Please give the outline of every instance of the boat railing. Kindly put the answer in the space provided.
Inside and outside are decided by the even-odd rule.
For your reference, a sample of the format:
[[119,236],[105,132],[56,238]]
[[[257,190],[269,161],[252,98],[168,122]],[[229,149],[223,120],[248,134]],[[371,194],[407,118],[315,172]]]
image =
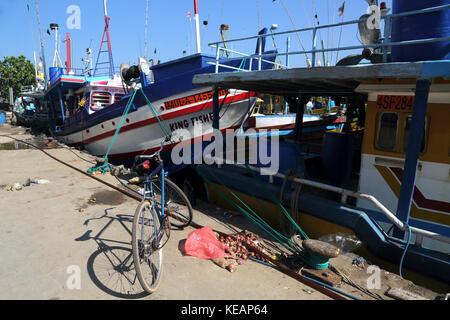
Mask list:
[[[78,68],[72,68],[68,69],[66,68],[62,68],[61,72],[56,76],[59,77],[64,75],[65,76],[70,76],[79,77],[90,78],[94,76],[94,69]],[[109,67],[106,67],[102,68],[97,68],[95,72],[96,73],[96,77],[99,76],[109,76],[109,71],[110,71]],[[115,66],[115,70],[119,70],[120,68]],[[55,79],[50,79],[53,80],[57,80]]]
[[[274,65],[276,69],[288,68],[280,62],[275,61],[275,62],[267,60],[263,58],[259,55],[251,55],[240,52],[226,48],[218,46],[216,46],[216,62],[208,62],[206,63],[215,65],[215,73],[218,73],[219,67],[223,67],[237,71],[242,71],[247,72],[252,71],[253,60],[258,60],[258,70],[261,70],[261,66],[262,62]],[[225,60],[220,58],[222,51],[225,55],[226,53],[231,54],[229,53],[235,54],[239,56],[249,60],[249,65],[247,70],[245,67],[235,67],[228,65],[220,63]],[[273,53],[265,56],[269,57],[273,57]],[[235,58],[228,60],[237,60]]]
[[[366,22],[373,18],[360,19],[325,25],[318,25],[311,27],[279,32],[226,40],[210,43],[209,46],[215,48],[216,56],[215,62],[209,62],[216,66],[215,71],[217,74],[220,67],[232,69],[239,71],[261,71],[262,61],[267,62],[282,68],[290,68],[288,61],[288,57],[293,56],[305,55],[306,59],[306,66],[311,67],[321,66],[318,63],[318,54],[322,53],[346,51],[361,49],[377,49],[381,50],[383,63],[389,62],[388,58],[392,46],[402,46],[423,44],[437,42],[450,41],[450,37],[441,37],[393,42],[391,40],[391,28],[393,19],[397,19],[402,17],[430,13],[445,10],[450,10],[450,4],[444,5],[418,10],[394,14],[380,15],[380,30],[381,28],[381,20],[384,20],[384,32],[378,43],[373,44],[326,48],[318,48],[317,44],[318,40],[317,36],[319,31],[324,29],[328,29]],[[289,46],[287,46],[286,52],[277,52],[277,57],[286,56],[286,65],[275,62],[264,60],[264,58],[273,57],[273,53],[269,54],[262,52],[262,39],[270,37],[274,40],[276,36],[296,34],[300,42],[302,50],[288,52]],[[231,44],[246,41],[258,39],[257,52],[253,55],[247,55],[226,47]],[[236,57],[228,57],[233,54],[243,58],[258,59],[258,66],[257,70],[252,70],[252,63],[250,63],[248,69],[239,68],[228,66],[222,62],[236,59]],[[298,33],[312,32],[312,41],[310,50],[306,50],[301,41]],[[329,66],[329,63],[324,62],[324,66]],[[311,59],[309,59],[309,54],[311,54]],[[222,56],[226,54],[227,58]]]

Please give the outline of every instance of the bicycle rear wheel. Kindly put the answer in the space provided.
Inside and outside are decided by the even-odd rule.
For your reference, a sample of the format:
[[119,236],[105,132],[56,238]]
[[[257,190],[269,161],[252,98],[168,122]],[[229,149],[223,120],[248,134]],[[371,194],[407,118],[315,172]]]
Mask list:
[[143,201],[137,208],[135,213],[132,231],[132,240],[133,258],[137,276],[142,287],[146,292],[151,293],[155,292],[158,289],[161,278],[162,271],[163,253],[162,247],[159,242],[158,237],[162,228],[165,228],[161,224],[159,219],[153,211],[152,204],[148,201]]
[[[193,217],[193,210],[190,202],[187,197],[181,189],[173,182],[165,177],[165,191],[164,195],[165,201],[165,214],[168,214],[170,217],[170,224],[175,227],[179,228],[183,228],[190,225],[192,221]],[[157,193],[157,201],[161,201],[161,179],[158,177],[152,180],[153,185],[155,193]]]

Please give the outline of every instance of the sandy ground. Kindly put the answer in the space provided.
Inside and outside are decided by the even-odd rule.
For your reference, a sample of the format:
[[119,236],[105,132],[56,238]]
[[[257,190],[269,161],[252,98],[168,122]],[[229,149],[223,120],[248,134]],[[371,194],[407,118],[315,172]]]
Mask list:
[[[134,270],[127,261],[132,261],[131,242],[132,219],[137,202],[51,159],[38,150],[0,150],[0,215],[2,222],[0,226],[0,299],[106,299],[129,298],[158,299],[218,299],[222,300],[243,299],[330,299],[319,292],[305,293],[308,287],[270,267],[250,262],[239,267],[238,271],[231,273],[214,265],[211,261],[183,255],[178,246],[194,228],[190,227],[181,231],[173,229],[169,242],[164,248],[164,267],[161,284],[158,291],[151,295],[145,295],[135,277]],[[194,222],[226,232],[232,232],[228,227],[214,216],[223,217],[223,210],[210,206],[208,215],[195,210]],[[91,166],[78,158],[67,149],[53,149],[48,151],[62,160],[84,170]],[[46,179],[51,183],[26,187],[19,191],[6,191],[7,186],[34,177]],[[0,128],[0,134],[12,134],[21,139],[28,138],[16,128],[11,129],[4,126]],[[80,289],[75,288],[77,283],[72,280],[78,269],[80,273]],[[105,180],[117,184],[112,176],[104,175]],[[97,198],[94,205],[88,201],[93,197]],[[0,143],[10,142],[2,137]]]
[[[157,292],[150,295],[145,294],[136,279],[132,263],[131,238],[132,220],[137,202],[57,162],[35,149],[19,150],[0,150],[0,244],[0,299],[133,299],[230,300],[237,299],[268,300],[329,300],[330,298],[272,268],[253,262],[247,262],[232,273],[218,267],[210,261],[182,255],[183,241],[194,228],[189,227],[184,230],[173,230],[169,241],[164,248],[164,267],[161,284]],[[243,229],[257,231],[242,216],[228,217],[224,215],[224,210],[200,201],[195,209],[194,220],[198,224],[229,233]],[[75,155],[93,159],[85,154],[63,148],[47,150],[47,151],[74,166],[86,171],[91,165]],[[24,183],[26,179],[36,177],[48,180],[49,184],[35,184],[18,191],[6,191],[7,187],[16,183]],[[7,126],[0,126],[0,134],[11,134],[20,139],[30,138],[21,129]],[[352,260],[347,257],[333,259],[333,265],[352,269]],[[344,284],[341,289],[362,299],[371,298]],[[371,274],[359,272],[359,283],[363,284]],[[108,174],[100,177],[117,186],[116,180]],[[12,141],[0,136],[0,144]],[[434,297],[432,292],[422,291],[425,296]],[[376,292],[380,294],[387,290],[385,286]],[[76,274],[80,275],[79,282],[73,280]],[[95,204],[88,201],[95,196]]]

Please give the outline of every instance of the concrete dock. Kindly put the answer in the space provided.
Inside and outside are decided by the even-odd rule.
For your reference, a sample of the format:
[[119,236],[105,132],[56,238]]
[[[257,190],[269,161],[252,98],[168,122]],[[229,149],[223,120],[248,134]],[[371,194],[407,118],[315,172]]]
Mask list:
[[[151,295],[145,294],[136,278],[132,264],[131,236],[132,220],[137,202],[114,190],[53,160],[40,151],[32,148],[16,150],[0,150],[0,214],[2,222],[0,226],[0,299],[78,299],[95,299],[210,300],[329,300],[330,298],[271,267],[248,261],[232,273],[217,266],[210,261],[183,255],[183,241],[194,228],[190,227],[172,231],[170,240],[164,248],[164,266],[161,284],[157,292]],[[194,222],[227,233],[245,229],[258,232],[244,217],[224,215],[224,210],[199,200],[194,211]],[[394,285],[414,292],[429,299],[435,298],[436,294],[429,290],[417,287],[396,275],[382,271],[381,288],[372,291],[387,299],[392,299],[384,295],[388,288]],[[62,146],[45,151],[70,164],[85,171],[92,165],[77,156],[92,161],[94,157]],[[354,281],[364,286],[371,274],[353,265],[352,258],[341,256],[333,260],[333,264],[353,277]],[[7,125],[0,126],[0,135],[10,135],[23,140],[33,137],[23,128]],[[339,289],[362,299],[374,299],[343,282]],[[18,191],[8,191],[8,187],[18,183],[23,185],[27,179],[40,178],[43,183],[24,186]],[[108,174],[99,177],[114,185],[119,185],[115,178]],[[0,136],[0,145],[14,141]],[[73,279],[79,273],[79,283]]]

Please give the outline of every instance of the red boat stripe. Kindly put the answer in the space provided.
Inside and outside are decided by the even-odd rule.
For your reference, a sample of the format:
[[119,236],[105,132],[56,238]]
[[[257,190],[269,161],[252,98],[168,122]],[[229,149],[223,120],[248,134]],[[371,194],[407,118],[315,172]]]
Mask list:
[[[164,120],[168,120],[174,118],[190,113],[200,111],[200,110],[212,108],[212,101],[192,107],[172,112],[159,117]],[[106,138],[115,134],[116,129],[115,129],[79,142],[70,144],[68,145],[72,147],[76,147],[91,143],[95,141],[100,140]],[[157,122],[157,118],[155,117],[148,119],[144,120],[125,126],[120,129],[120,133],[135,129],[140,127],[152,124]],[[224,103],[238,102],[238,101],[252,97],[256,95],[256,93],[250,92],[246,92],[226,98]]]
[[[450,213],[450,204],[449,202],[441,201],[425,198],[425,197],[417,187],[415,186],[414,188],[413,199],[417,206],[422,208],[445,212]],[[403,170],[404,169],[393,167],[389,167],[401,183],[402,180]]]

